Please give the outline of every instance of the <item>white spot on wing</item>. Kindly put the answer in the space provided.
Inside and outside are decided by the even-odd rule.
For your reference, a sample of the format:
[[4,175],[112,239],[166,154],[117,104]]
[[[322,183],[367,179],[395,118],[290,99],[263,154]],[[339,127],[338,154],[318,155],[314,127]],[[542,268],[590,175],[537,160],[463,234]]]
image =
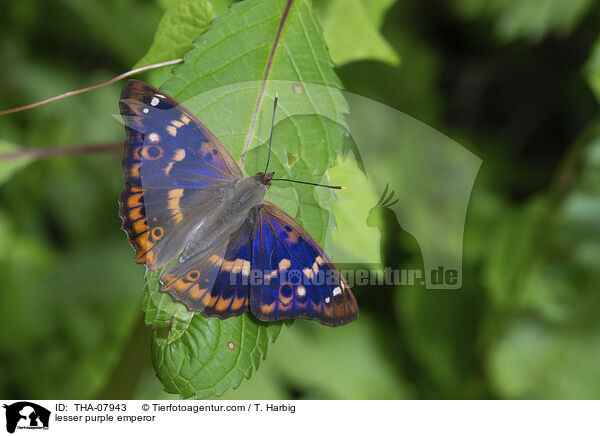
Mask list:
[[325,303],[329,304],[331,300],[330,301],[330,297],[326,297],[324,301],[325,301]]
[[148,136],[149,141],[153,143],[155,143],[159,141],[160,140],[160,136],[156,133],[150,133]]
[[341,294],[342,292],[341,288],[338,285],[333,291],[333,295],[334,297]]
[[306,295],[306,290],[303,285],[299,285],[297,288],[297,292],[298,296],[303,297]]
[[143,108],[142,112],[145,114],[148,114],[149,113],[149,109],[147,108]]
[[151,101],[151,106],[157,106],[159,103],[160,102],[158,98],[157,97],[153,97]]

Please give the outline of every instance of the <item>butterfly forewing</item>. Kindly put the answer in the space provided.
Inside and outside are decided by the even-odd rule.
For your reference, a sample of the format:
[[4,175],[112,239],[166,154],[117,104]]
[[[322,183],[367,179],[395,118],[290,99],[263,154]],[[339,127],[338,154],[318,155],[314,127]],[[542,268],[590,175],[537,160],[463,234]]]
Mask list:
[[161,91],[140,81],[129,80],[121,93],[120,108],[126,127],[125,157],[123,163],[126,179],[130,184],[147,188],[202,188],[215,181],[244,177],[230,153],[210,131],[198,119],[179,103]]

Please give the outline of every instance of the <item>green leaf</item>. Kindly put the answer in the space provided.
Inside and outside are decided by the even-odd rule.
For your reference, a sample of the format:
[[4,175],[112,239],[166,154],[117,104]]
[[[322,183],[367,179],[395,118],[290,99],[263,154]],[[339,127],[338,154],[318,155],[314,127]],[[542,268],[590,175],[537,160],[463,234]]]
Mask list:
[[142,309],[145,313],[145,323],[150,326],[156,329],[169,327],[174,320],[184,325],[190,322],[193,316],[193,312],[188,310],[184,304],[176,301],[167,293],[159,292],[160,284],[158,281],[165,269],[153,272],[148,271],[145,278],[146,282],[144,289],[144,299],[142,305]]
[[20,169],[28,164],[32,160],[26,157],[21,157],[19,158],[2,160],[2,155],[18,151],[19,147],[14,144],[0,139],[0,185],[6,181],[16,172]]
[[336,65],[342,65],[349,62],[367,59],[376,60],[397,66],[401,60],[393,48],[384,38],[379,31],[386,11],[393,4],[394,0],[379,0],[372,2],[365,0],[327,0],[318,3],[319,18],[322,25],[325,39],[329,48],[330,54]]
[[133,67],[138,68],[144,66],[179,58],[193,47],[192,42],[210,28],[210,23],[214,16],[211,2],[204,0],[181,0],[172,5],[163,15],[156,31],[152,45],[144,57]]
[[159,278],[163,271],[147,272],[143,306],[145,315],[145,323],[155,328],[152,345],[152,357],[157,374],[166,392],[179,394],[184,398],[203,398],[223,395],[229,388],[237,388],[245,377],[249,379],[253,371],[258,369],[261,359],[265,359],[269,341],[274,342],[280,333],[282,323],[262,323],[247,314],[222,320],[205,318],[201,313],[189,311],[184,304],[174,301],[170,295],[159,291]]
[[266,357],[268,343],[276,340],[281,328],[282,323],[260,323],[247,314],[237,317],[229,318],[223,321],[205,318],[201,313],[194,313],[189,324],[174,323],[169,332],[169,336],[165,338],[155,332],[152,344],[152,355],[156,371],[167,392],[180,394],[184,398],[204,398],[215,395],[220,396],[232,387],[237,388],[244,378],[250,378],[254,369],[258,369],[261,360]]
[[[252,0],[234,4],[229,13],[215,21],[211,28],[194,42],[194,49],[185,54],[183,64],[174,69],[173,78],[162,87],[198,116],[222,140],[237,161],[247,147],[243,168],[247,174],[254,174],[266,164],[266,142],[269,136],[273,97],[279,91],[281,106],[277,113],[271,169],[277,172],[278,177],[291,177],[313,182],[327,181],[327,171],[346,150],[347,144],[344,116],[347,105],[340,90],[341,84],[335,75],[315,16],[307,0],[295,0],[286,21],[262,93],[263,81],[271,50],[286,4],[285,0]],[[158,290],[160,271],[147,274],[144,304],[146,323],[156,328],[152,348],[153,361],[158,376],[167,391],[186,397],[202,398],[213,395],[221,395],[231,388],[239,386],[244,377],[249,378],[266,355],[268,342],[277,339],[282,323],[262,323],[249,314],[224,320],[207,319],[200,313],[193,313]],[[328,241],[327,228],[333,226],[332,202],[335,198],[332,191],[282,183],[269,191],[268,197],[291,213],[321,242]]]

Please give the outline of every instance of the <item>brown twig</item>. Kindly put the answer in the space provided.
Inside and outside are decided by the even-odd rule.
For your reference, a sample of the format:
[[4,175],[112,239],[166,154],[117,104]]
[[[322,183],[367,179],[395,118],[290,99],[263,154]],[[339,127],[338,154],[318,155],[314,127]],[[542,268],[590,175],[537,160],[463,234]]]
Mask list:
[[71,96],[83,93],[114,83],[122,79],[141,72],[148,70],[162,67],[175,64],[182,62],[181,58],[172,60],[146,66],[131,70],[102,83],[88,87],[68,92],[40,101],[27,105],[15,108],[0,111],[0,115],[3,115],[22,111],[33,108],[55,101]]
[[292,6],[294,0],[288,0],[280,20],[267,61],[263,77],[261,86],[254,110],[251,122],[240,159],[239,165],[242,167],[250,143],[260,107],[274,57],[282,32]]

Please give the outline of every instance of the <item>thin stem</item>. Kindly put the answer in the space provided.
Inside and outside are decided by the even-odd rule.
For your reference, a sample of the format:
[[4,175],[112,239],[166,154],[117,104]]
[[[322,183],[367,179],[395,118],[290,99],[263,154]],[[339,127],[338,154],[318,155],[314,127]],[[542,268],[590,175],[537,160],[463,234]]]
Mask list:
[[30,159],[40,159],[57,156],[68,155],[76,155],[96,153],[121,153],[123,148],[122,144],[109,143],[109,144],[77,145],[63,147],[41,148],[34,148],[24,147],[14,152],[0,154],[0,161],[13,160],[25,158]]
[[270,161],[272,143],[272,139],[274,126],[275,114],[277,106],[278,98],[278,94],[277,92],[274,101],[274,107],[273,111],[272,122],[269,140],[268,157],[265,170],[264,172],[266,175]]
[[71,96],[87,92],[116,82],[122,79],[147,70],[153,69],[175,64],[182,62],[181,58],[172,60],[146,66],[131,70],[102,83],[85,88],[67,92],[54,97],[50,98],[27,105],[15,108],[0,111],[0,115],[14,113],[30,109],[55,101]]
[[293,2],[293,0],[287,0],[286,5],[281,17],[273,42],[269,55],[263,77],[261,86],[255,106],[252,118],[242,153],[240,158],[239,165],[242,168],[249,145],[252,138],[261,103],[264,95],[266,85],[270,72],[276,50],[285,24],[289,15]]

